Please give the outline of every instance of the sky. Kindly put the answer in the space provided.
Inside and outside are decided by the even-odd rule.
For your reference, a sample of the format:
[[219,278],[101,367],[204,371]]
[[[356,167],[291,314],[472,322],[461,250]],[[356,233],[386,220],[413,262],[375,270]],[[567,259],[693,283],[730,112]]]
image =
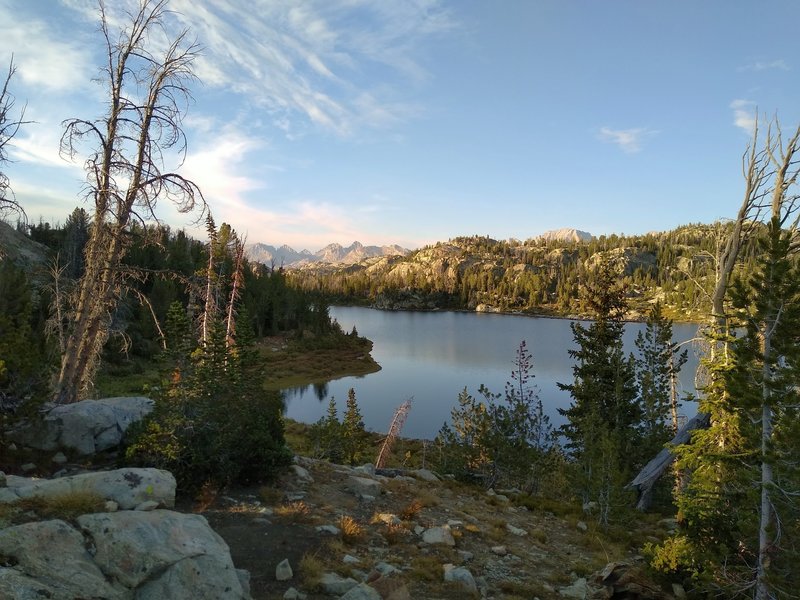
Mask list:
[[[463,235],[526,239],[563,226],[599,234],[636,234],[733,217],[743,196],[741,162],[757,113],[762,121],[777,115],[786,131],[800,123],[800,58],[796,51],[800,3],[792,0],[171,0],[164,33],[172,38],[185,28],[203,49],[193,65],[197,77],[183,123],[188,143],[186,156],[167,155],[165,169],[178,172],[199,184],[217,223],[228,222],[249,241],[316,251],[328,243],[399,244],[409,249]],[[9,148],[13,163],[2,166],[31,221],[63,222],[75,206],[94,209],[86,200],[82,157],[69,161],[58,154],[64,119],[99,119],[105,110],[101,70],[104,49],[96,2],[89,0],[0,0],[0,64],[5,68],[13,56],[17,71],[9,86],[27,121]],[[181,215],[162,202],[157,216],[171,227],[191,229],[196,216]],[[106,0],[110,21],[121,25],[134,0]]]

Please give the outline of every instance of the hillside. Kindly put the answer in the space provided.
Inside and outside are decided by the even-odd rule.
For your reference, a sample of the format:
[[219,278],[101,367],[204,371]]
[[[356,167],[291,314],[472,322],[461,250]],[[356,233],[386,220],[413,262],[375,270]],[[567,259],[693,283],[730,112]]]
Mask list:
[[[576,230],[562,230],[527,240],[497,240],[486,237],[461,237],[430,245],[405,255],[370,257],[352,265],[308,263],[298,265],[288,274],[292,283],[303,288],[325,291],[341,302],[364,303],[386,309],[458,309],[492,312],[513,312],[565,316],[581,316],[587,314],[580,297],[580,288],[591,279],[594,266],[604,257],[617,262],[628,291],[631,319],[641,318],[653,301],[660,300],[672,317],[686,320],[699,319],[706,309],[705,293],[713,281],[713,254],[723,224],[683,226],[671,231],[637,236],[592,236]],[[752,252],[745,252],[745,270],[752,257]]]
[[33,240],[4,222],[0,220],[0,261],[9,260],[19,267],[29,272],[45,265],[49,252],[45,246]]
[[[570,504],[534,505],[528,497],[511,490],[497,493],[444,480],[425,470],[376,474],[372,465],[354,468],[297,456],[291,472],[270,488],[233,490],[198,508],[229,546],[235,566],[249,570],[253,599],[296,597],[292,588],[310,599],[338,597],[361,581],[360,595],[345,598],[443,599],[473,597],[556,600],[589,596],[669,599],[673,597],[647,579],[641,553],[642,543],[665,537],[676,522],[656,516],[644,516],[612,535],[595,525],[593,516]],[[627,590],[602,581],[600,572],[610,563],[626,573]],[[276,580],[276,566],[286,559],[292,571],[288,580]],[[445,573],[457,570],[458,577],[448,582]]]

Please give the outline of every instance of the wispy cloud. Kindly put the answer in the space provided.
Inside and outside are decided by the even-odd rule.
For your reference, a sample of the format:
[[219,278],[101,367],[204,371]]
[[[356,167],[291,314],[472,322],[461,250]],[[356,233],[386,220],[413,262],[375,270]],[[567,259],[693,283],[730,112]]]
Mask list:
[[[57,92],[74,90],[86,86],[92,76],[93,63],[88,57],[88,53],[77,43],[58,40],[46,22],[35,19],[20,19],[14,10],[4,2],[0,2],[0,37],[3,47],[13,51],[18,77],[26,84]],[[4,60],[9,57],[0,55]]]
[[646,139],[660,132],[647,128],[617,129],[613,129],[609,127],[603,127],[599,130],[598,137],[601,141],[616,144],[624,153],[637,153],[641,151],[643,142]]
[[789,71],[792,69],[784,59],[778,59],[776,60],[766,62],[762,61],[756,61],[743,66],[738,69],[740,71],[761,71],[774,70]]
[[382,0],[316,0],[300,3],[284,0],[257,3],[256,8],[250,0],[199,3],[189,0],[173,0],[170,5],[183,25],[197,34],[204,51],[197,64],[197,74],[206,84],[235,91],[268,112],[275,124],[292,136],[310,124],[346,137],[365,127],[386,127],[420,112],[410,99],[406,89],[427,77],[421,50],[427,41],[457,27],[451,14],[436,0],[386,2]]
[[752,101],[744,99],[736,99],[730,103],[730,108],[733,110],[734,118],[733,124],[743,130],[748,134],[752,134],[756,123],[756,103]]

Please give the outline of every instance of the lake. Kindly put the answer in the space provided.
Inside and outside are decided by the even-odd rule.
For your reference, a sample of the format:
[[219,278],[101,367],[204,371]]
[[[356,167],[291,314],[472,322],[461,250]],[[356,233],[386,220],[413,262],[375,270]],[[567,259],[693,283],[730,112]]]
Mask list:
[[[320,386],[310,386],[285,391],[286,416],[302,422],[313,423],[326,413],[330,396],[335,397],[341,417],[349,389],[354,388],[367,429],[382,432],[387,431],[395,409],[405,400],[412,398],[412,406],[402,433],[404,437],[433,439],[457,402],[458,393],[465,388],[476,397],[479,385],[484,384],[493,392],[503,392],[505,383],[510,380],[515,353],[521,341],[525,340],[532,355],[534,380],[546,411],[555,427],[565,422],[556,409],[569,407],[570,395],[557,388],[556,382],[572,383],[572,363],[566,351],[574,346],[569,320],[467,312],[394,312],[354,307],[332,307],[330,313],[347,332],[356,327],[359,333],[374,342],[372,356],[382,367],[381,371],[361,377],[344,377]],[[689,344],[689,359],[681,373],[681,395],[694,392],[694,374],[699,360]],[[696,337],[698,325],[675,323],[673,327],[674,342],[684,342]],[[635,337],[645,326],[640,323],[626,324],[625,343],[627,352],[633,351]],[[690,417],[697,411],[693,403],[684,403],[682,413]]]

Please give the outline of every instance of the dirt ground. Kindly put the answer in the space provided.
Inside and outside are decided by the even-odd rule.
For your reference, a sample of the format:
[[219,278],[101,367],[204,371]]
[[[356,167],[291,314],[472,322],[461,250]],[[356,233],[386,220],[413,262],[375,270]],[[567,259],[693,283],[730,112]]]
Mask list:
[[[303,592],[310,600],[328,598],[317,586],[321,572],[333,572],[358,579],[375,579],[382,562],[399,569],[392,576],[395,598],[465,598],[464,588],[443,581],[444,564],[467,567],[489,598],[563,598],[559,591],[581,578],[586,578],[612,561],[640,562],[637,548],[605,541],[589,523],[585,528],[580,514],[564,514],[526,509],[500,496],[449,481],[431,482],[402,478],[375,477],[380,481],[379,494],[363,499],[352,488],[352,477],[370,477],[351,468],[303,459],[303,467],[314,481],[308,481],[292,472],[271,487],[231,489],[195,505],[179,507],[201,513],[229,545],[235,566],[250,571],[252,596],[255,600],[280,599],[291,586]],[[425,544],[418,533],[423,529],[449,524],[456,546]],[[274,568],[286,558],[295,573],[290,581],[277,582]],[[354,523],[355,532],[334,534],[316,530],[319,525],[333,525],[342,530],[342,522]],[[380,514],[396,515],[395,526],[380,522]],[[357,564],[345,563],[345,554],[353,557]]]

